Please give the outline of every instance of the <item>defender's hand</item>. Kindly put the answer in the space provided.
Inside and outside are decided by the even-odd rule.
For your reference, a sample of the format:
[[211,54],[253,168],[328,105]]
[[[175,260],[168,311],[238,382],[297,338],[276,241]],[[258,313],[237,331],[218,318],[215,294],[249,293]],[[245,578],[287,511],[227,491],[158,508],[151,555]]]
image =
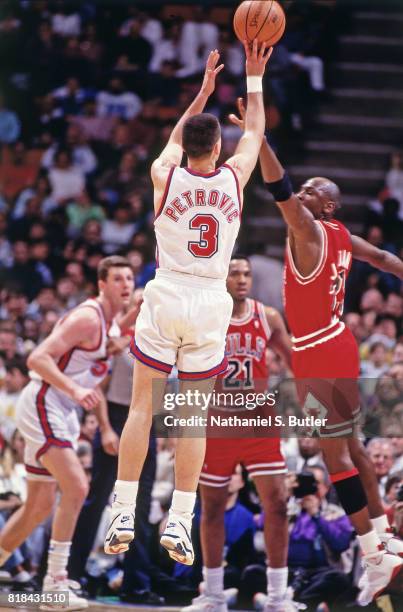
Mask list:
[[215,81],[216,77],[219,73],[224,68],[224,64],[220,64],[217,68],[217,65],[220,55],[217,49],[210,52],[206,63],[206,67],[203,82],[201,88],[201,92],[206,95],[209,96],[214,92],[215,88]]
[[119,449],[119,438],[115,431],[111,428],[101,431],[101,440],[102,446],[105,452],[110,455],[114,456],[118,455]]
[[101,399],[99,392],[95,389],[90,389],[82,387],[78,385],[74,388],[71,396],[74,401],[85,409],[89,411],[94,409],[99,403]]
[[245,39],[243,42],[246,55],[246,76],[256,76],[263,77],[266,65],[273,51],[273,47],[268,48],[266,43],[261,44],[260,51],[258,48],[258,42],[255,37],[251,46]]
[[244,103],[244,101],[242,97],[237,98],[237,103],[238,111],[240,116],[239,117],[232,113],[229,115],[229,119],[233,124],[237,125],[240,129],[244,130],[245,128],[245,121],[246,109]]

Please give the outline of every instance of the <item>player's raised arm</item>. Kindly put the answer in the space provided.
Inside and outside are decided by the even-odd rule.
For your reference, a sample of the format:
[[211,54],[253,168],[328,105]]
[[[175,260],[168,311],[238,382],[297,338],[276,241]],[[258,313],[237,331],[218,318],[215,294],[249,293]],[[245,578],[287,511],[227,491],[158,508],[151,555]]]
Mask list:
[[182,116],[174,128],[167,144],[160,155],[153,163],[151,169],[151,176],[155,187],[165,186],[165,182],[168,174],[171,167],[180,164],[183,156],[182,139],[182,133],[184,124],[189,117],[203,112],[210,95],[214,92],[216,75],[224,68],[223,63],[217,66],[220,56],[218,49],[210,52],[207,62],[203,81],[199,92],[194,100]]
[[235,171],[238,177],[241,187],[245,187],[256,164],[265,128],[265,113],[263,99],[263,93],[262,80],[267,62],[272,52],[272,48],[267,48],[266,43],[262,44],[259,51],[257,39],[252,42],[252,49],[245,40],[244,45],[246,56],[247,94],[247,108],[244,119],[244,133],[239,142],[234,154],[227,162]]
[[368,263],[379,270],[393,274],[402,280],[403,280],[403,262],[395,255],[387,251],[378,248],[372,245],[365,240],[355,235],[351,235],[352,247],[352,253],[354,258]]

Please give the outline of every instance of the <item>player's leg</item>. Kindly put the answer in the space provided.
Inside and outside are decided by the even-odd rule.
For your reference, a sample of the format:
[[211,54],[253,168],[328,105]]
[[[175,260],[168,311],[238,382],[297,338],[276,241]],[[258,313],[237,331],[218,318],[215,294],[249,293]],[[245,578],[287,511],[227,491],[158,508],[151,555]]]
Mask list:
[[27,498],[24,504],[15,512],[11,516],[0,533],[0,567],[4,564],[13,551],[22,544],[35,528],[51,514],[55,502],[56,484],[53,480],[39,480],[27,478]]
[[287,492],[284,473],[277,475],[260,475],[253,478],[262,505],[265,517],[264,524],[264,535],[268,558],[267,581],[268,585],[267,589],[268,597],[266,606],[268,610],[279,611],[287,595],[288,573],[287,561],[288,555],[288,528],[287,505]]
[[224,521],[225,509],[228,498],[228,485],[220,486],[208,486],[200,484],[201,504],[201,516],[200,531],[203,562],[203,573],[204,589],[202,595],[193,600],[192,605],[184,608],[182,612],[195,612],[205,610],[211,612],[226,612],[227,606],[224,594],[224,577],[223,554],[225,539],[225,525]]
[[128,550],[129,544],[134,539],[134,519],[136,500],[140,476],[147,453],[153,414],[153,407],[160,407],[165,387],[167,373],[156,370],[136,360],[134,364],[132,398],[128,417],[122,432],[119,448],[118,477],[114,489],[114,500],[112,506],[111,522],[105,540],[105,551],[109,554],[116,554]]
[[382,502],[379,492],[378,484],[372,463],[366,450],[362,443],[356,438],[349,438],[349,448],[351,457],[355,466],[358,470],[367,496],[368,504],[368,508],[372,524],[379,536],[388,551],[403,557],[403,541],[393,536],[393,531],[390,527]]
[[371,524],[366,495],[357,469],[354,465],[349,452],[348,438],[320,438],[320,443],[326,465],[330,474],[330,478],[336,490],[341,504],[358,534],[358,540],[362,551],[371,589],[370,590],[369,601],[381,593],[388,587],[394,585],[402,571],[403,564],[401,559],[393,554],[385,553],[381,540]]
[[[205,455],[206,445],[205,432],[203,427],[190,427],[184,426],[179,433],[175,453],[175,488],[172,499],[167,526],[161,538],[161,545],[166,548],[173,559],[190,566],[194,559],[193,547],[190,538],[194,505],[196,500],[196,492]],[[181,408],[178,413],[178,417],[201,416],[207,417],[207,410],[202,411],[196,398],[201,397],[206,398],[214,391],[215,377],[209,379],[194,381],[180,381],[179,393],[187,395],[190,400],[190,404]]]

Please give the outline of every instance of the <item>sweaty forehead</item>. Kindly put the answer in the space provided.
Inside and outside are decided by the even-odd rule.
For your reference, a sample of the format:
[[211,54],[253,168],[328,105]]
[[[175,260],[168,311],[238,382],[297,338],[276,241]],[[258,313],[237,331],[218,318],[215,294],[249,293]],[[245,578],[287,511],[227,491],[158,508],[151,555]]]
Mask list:
[[230,261],[229,271],[232,272],[249,272],[250,270],[250,264],[245,260],[241,259],[237,260],[238,259],[234,259]]

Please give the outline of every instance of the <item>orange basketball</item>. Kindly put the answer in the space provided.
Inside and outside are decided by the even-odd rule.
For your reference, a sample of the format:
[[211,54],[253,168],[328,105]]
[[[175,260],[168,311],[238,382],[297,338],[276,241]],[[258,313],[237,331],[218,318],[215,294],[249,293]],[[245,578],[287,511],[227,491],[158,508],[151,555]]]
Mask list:
[[286,22],[284,10],[276,0],[246,0],[240,4],[235,13],[233,22],[236,35],[241,42],[246,39],[250,42],[256,37],[259,43],[266,42],[268,46],[272,46],[278,42],[284,33]]

